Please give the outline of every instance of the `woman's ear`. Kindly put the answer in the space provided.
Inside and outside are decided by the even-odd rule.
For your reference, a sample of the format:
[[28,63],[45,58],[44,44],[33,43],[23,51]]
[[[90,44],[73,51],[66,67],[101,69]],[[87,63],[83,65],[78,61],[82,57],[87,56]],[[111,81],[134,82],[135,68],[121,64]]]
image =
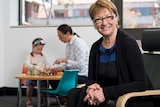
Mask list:
[[68,31],[66,34],[67,36],[71,35]]

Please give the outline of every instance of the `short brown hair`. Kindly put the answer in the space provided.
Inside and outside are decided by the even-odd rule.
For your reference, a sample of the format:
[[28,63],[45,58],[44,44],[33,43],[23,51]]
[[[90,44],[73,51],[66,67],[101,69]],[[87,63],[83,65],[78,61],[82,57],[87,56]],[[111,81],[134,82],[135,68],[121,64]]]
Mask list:
[[98,10],[104,9],[102,8],[107,8],[110,12],[116,14],[114,15],[119,16],[118,11],[116,7],[113,2],[112,2],[108,0],[98,0],[90,6],[89,11],[90,18],[93,20],[95,15],[100,11]]

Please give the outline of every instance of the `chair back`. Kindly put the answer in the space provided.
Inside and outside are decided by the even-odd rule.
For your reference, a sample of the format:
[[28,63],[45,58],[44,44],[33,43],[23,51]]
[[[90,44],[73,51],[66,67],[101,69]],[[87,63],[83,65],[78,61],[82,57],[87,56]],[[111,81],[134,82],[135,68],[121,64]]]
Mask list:
[[58,94],[61,96],[67,96],[69,90],[76,87],[77,86],[78,78],[78,71],[80,70],[76,69],[71,69],[73,70],[64,70],[64,72],[60,81],[58,85],[56,90],[58,90]]
[[[25,65],[27,64],[23,64],[22,70],[22,74],[27,74],[28,70],[27,66]],[[25,80],[21,80],[21,85],[25,85]]]
[[142,53],[144,61],[145,69],[149,77],[150,78],[153,85],[154,89],[160,89],[160,30],[154,29],[150,30],[144,30],[142,34],[142,38],[141,41],[142,45],[142,49],[145,51]]

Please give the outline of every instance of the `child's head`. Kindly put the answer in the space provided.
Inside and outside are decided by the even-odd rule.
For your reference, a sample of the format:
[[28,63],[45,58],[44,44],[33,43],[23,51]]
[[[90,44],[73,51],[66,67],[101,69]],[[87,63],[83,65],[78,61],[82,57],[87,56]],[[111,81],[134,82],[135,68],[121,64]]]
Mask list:
[[43,55],[42,52],[43,48],[46,43],[45,42],[42,38],[35,38],[32,42],[32,51],[31,55],[33,56],[33,54],[39,54]]

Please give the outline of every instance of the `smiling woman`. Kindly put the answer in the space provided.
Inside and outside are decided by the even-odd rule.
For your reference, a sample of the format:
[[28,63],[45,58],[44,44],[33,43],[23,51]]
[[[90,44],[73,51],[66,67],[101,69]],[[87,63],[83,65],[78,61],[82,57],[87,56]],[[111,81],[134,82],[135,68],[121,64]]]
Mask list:
[[[153,88],[150,80],[147,75],[145,71],[144,64],[142,57],[141,52],[136,41],[131,34],[129,34],[122,29],[117,28],[119,18],[119,14],[117,8],[113,2],[106,0],[98,0],[94,3],[93,3],[89,9],[89,13],[92,20],[98,19],[99,23],[93,22],[96,29],[101,35],[102,37],[93,43],[90,52],[89,61],[88,76],[88,80],[86,83],[86,87],[80,88],[82,89],[76,88],[72,89],[68,94],[67,99],[68,97],[67,107],[93,107],[95,106],[100,107],[116,107],[116,101],[118,97],[130,92],[140,91]],[[152,107],[152,101],[148,99],[136,100],[138,99],[134,99],[127,103],[125,107],[141,107],[141,105],[148,107]],[[115,17],[108,20],[105,18],[113,15],[115,15]]]

